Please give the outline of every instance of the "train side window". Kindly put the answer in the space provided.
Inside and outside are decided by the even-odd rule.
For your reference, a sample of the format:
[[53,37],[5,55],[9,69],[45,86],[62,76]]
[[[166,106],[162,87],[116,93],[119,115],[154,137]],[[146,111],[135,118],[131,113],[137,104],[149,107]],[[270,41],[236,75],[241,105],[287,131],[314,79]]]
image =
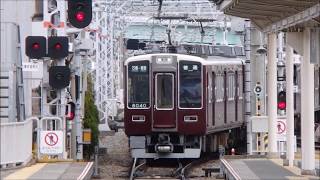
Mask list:
[[221,76],[222,75],[218,74],[216,76],[216,85],[215,90],[216,98],[216,102],[219,102],[221,98],[220,96],[222,95],[220,95],[221,93],[220,94],[221,89],[220,91],[221,87],[221,82],[220,78],[221,80]]
[[141,61],[137,62],[132,62],[128,64],[128,68],[127,89],[127,96],[128,108],[141,109],[150,108],[150,86],[149,81],[150,83],[149,72],[149,61]]
[[216,102],[222,102],[224,97],[224,78],[223,74],[217,74],[216,79]]
[[230,101],[234,100],[234,93],[235,95],[234,90],[235,85],[234,82],[235,82],[234,77],[235,77],[233,71],[232,73],[228,73],[228,100]]
[[187,61],[180,61],[179,66],[179,108],[202,108],[202,91],[203,87],[202,82],[202,68],[201,63],[197,62]]

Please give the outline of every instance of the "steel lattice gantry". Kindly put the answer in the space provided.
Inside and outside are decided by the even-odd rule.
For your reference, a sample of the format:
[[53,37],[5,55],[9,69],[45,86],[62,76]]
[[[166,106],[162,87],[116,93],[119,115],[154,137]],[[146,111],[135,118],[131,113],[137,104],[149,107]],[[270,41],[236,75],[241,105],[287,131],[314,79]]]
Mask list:
[[[115,29],[120,30],[123,25],[123,21],[117,18],[116,12],[114,12],[115,8],[119,5],[108,1],[104,2],[98,2],[94,2],[93,21],[90,31],[91,31],[94,39],[95,45],[95,54],[93,72],[93,77],[95,93],[95,98],[96,104],[100,113],[100,121],[107,122],[110,117],[112,118],[116,116],[117,111],[116,104],[118,100],[117,95],[120,89],[120,61],[122,52],[121,49],[122,45],[121,40],[121,34],[115,34]],[[107,130],[109,129],[106,123],[102,130]]]

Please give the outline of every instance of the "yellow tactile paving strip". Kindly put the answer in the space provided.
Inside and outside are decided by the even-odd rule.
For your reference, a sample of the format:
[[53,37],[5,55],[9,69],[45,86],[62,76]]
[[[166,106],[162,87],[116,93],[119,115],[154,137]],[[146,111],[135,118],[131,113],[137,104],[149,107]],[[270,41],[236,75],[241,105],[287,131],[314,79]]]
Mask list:
[[[295,159],[301,159],[301,152],[296,152],[295,155]],[[315,159],[320,159],[320,153],[318,149],[315,153]]]
[[38,163],[29,167],[26,167],[11,174],[4,178],[4,180],[18,180],[16,179],[22,180],[29,179],[27,178],[33,175],[33,174],[37,172],[45,166],[46,166],[47,163]]

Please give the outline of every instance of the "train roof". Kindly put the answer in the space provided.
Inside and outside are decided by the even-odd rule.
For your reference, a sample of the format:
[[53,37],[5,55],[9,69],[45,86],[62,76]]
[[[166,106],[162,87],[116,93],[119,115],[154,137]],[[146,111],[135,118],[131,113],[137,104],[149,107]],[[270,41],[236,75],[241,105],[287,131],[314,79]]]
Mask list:
[[177,56],[177,61],[182,61],[180,60],[188,61],[192,61],[199,62],[203,65],[225,65],[229,64],[236,65],[241,65],[243,64],[243,60],[241,58],[233,57],[212,56],[209,56],[205,58],[197,57],[197,56],[181,54],[167,53],[160,53],[156,54],[147,54],[130,57],[125,61],[125,65],[128,65],[129,62],[133,62],[137,61],[146,60],[151,61],[151,57],[154,56]]

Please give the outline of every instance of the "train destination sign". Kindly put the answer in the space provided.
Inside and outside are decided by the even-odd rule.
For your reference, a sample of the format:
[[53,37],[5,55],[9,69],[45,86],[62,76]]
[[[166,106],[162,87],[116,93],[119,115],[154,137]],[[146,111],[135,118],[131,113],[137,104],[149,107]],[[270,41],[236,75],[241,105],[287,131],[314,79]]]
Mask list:
[[130,71],[130,72],[135,73],[143,73],[147,72],[147,66],[145,65],[132,65]]
[[196,72],[201,70],[200,65],[196,64],[185,64],[183,65],[182,66],[182,70],[180,71],[185,72]]

